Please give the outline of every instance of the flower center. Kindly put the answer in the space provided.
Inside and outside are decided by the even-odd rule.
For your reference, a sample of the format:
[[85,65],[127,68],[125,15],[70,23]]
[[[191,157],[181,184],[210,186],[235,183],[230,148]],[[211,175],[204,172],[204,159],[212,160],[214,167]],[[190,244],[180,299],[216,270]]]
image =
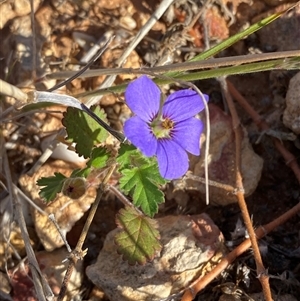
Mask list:
[[156,138],[170,138],[170,136],[171,132],[174,127],[174,123],[171,119],[167,118],[163,118],[165,119],[154,119],[150,126],[151,126],[152,131]]

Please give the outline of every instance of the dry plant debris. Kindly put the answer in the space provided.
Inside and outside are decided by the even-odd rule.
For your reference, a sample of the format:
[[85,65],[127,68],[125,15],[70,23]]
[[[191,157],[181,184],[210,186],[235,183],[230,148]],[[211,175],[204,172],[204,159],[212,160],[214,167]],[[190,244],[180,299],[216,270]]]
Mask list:
[[[116,252],[113,235],[116,231],[115,216],[122,206],[113,193],[106,192],[98,209],[84,246],[89,250],[83,261],[79,261],[71,279],[66,300],[75,300],[74,295],[83,300],[173,300],[180,300],[180,293],[200,275],[201,263],[216,255],[215,262],[224,257],[223,240],[230,252],[247,234],[241,220],[240,212],[232,193],[216,187],[211,188],[213,205],[204,206],[202,184],[189,178],[187,181],[170,183],[165,189],[166,202],[161,204],[157,219],[161,231],[162,257],[156,256],[154,261],[143,266],[129,266]],[[2,97],[0,110],[6,114],[1,121],[1,164],[0,217],[1,221],[0,258],[0,300],[38,300],[32,281],[25,248],[12,203],[14,197],[21,203],[30,238],[27,243],[32,246],[43,275],[54,293],[58,295],[66,267],[62,262],[67,256],[61,237],[47,215],[53,213],[62,233],[66,236],[70,246],[74,248],[96,194],[94,183],[82,198],[73,201],[62,195],[48,206],[40,199],[36,182],[41,176],[52,176],[56,170],[68,174],[81,165],[51,158],[31,175],[27,174],[43,153],[42,140],[60,129],[63,109],[59,107],[38,108],[21,116],[15,111],[7,114],[15,100]],[[115,37],[110,47],[92,68],[112,68],[127,46],[158,6],[160,1],[98,0],[72,1],[32,1],[33,5],[23,0],[8,0],[0,2],[0,78],[27,90],[43,90],[53,87],[57,81],[44,77],[49,72],[77,70],[87,62],[82,59],[105,33],[111,32]],[[233,76],[229,79],[273,130],[261,135],[257,126],[238,105],[237,109],[243,127],[242,170],[247,203],[255,226],[266,224],[299,203],[299,182],[271,143],[271,137],[286,137],[280,134],[294,132],[296,139],[292,141],[280,138],[280,143],[298,158],[299,148],[299,74],[294,71],[276,71],[239,76]],[[148,34],[129,56],[124,67],[137,68],[144,65],[155,65],[160,62],[180,62],[223,40],[267,15],[286,8],[290,1],[259,0],[207,1],[205,12],[189,30],[183,30],[202,7],[202,1],[181,1],[174,3],[163,17],[157,21]],[[260,242],[264,263],[268,270],[274,300],[295,301],[300,295],[299,236],[299,212]],[[263,300],[251,252],[247,252],[222,274],[196,296],[193,300]],[[212,130],[212,162],[211,173],[217,177],[210,180],[228,179],[227,183],[232,185],[233,141],[231,120],[223,103],[219,83],[214,79],[199,82],[201,89],[210,95],[212,125],[225,132],[220,137]],[[274,23],[223,52],[221,56],[233,56],[251,53],[299,49],[300,5]],[[120,95],[111,94],[102,98],[101,103],[111,124],[119,131],[130,114]],[[104,80],[104,75],[89,79],[75,79],[60,91],[71,95],[96,89]],[[210,244],[202,243],[208,248],[207,252],[190,251],[204,238],[196,231],[195,220],[199,221],[201,216],[218,233]],[[198,178],[203,176],[203,158],[190,158],[190,169]],[[132,79],[134,75],[119,75],[116,84]],[[114,174],[110,180],[112,187],[118,183],[118,175]],[[215,289],[220,285],[236,288],[232,291]],[[218,166],[218,157],[227,159],[226,164]],[[46,214],[44,215],[28,202],[28,198]],[[149,292],[139,290],[148,285],[151,296],[145,297]],[[8,188],[13,183],[16,194],[12,195]],[[8,183],[7,172],[12,177],[12,183]],[[114,141],[109,141],[110,148],[116,147]],[[222,152],[220,144],[221,139],[226,150]],[[209,263],[205,269],[210,270],[214,263]]]

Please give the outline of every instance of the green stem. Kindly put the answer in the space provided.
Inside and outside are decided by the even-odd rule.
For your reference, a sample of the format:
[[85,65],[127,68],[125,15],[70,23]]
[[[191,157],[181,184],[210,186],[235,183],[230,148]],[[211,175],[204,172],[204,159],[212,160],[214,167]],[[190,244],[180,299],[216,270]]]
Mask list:
[[[209,70],[205,70],[186,74],[182,74],[175,76],[176,79],[186,81],[194,81],[203,79],[214,78],[222,76],[227,76],[232,75],[252,73],[272,70],[277,69],[295,69],[299,68],[300,62],[300,55],[299,57],[289,58],[285,58],[273,60],[254,63],[245,64],[236,66],[225,67]],[[122,93],[126,88],[128,84],[123,84],[112,87],[103,89],[96,90],[76,96],[77,98],[90,96],[96,94],[101,95],[111,93]],[[158,85],[170,84],[174,82],[172,78],[168,79],[160,79],[158,74],[158,78],[154,80]],[[140,74],[152,74],[152,72],[148,72],[145,70],[140,70]]]

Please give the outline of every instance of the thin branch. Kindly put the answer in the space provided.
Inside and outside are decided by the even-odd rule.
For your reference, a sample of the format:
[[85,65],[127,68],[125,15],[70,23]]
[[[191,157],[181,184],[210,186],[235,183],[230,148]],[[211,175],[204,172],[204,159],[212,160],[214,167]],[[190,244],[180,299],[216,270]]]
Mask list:
[[91,208],[89,214],[82,231],[78,241],[76,247],[69,257],[69,264],[67,268],[66,272],[59,294],[56,301],[62,301],[66,295],[68,284],[70,280],[73,270],[78,260],[83,258],[85,255],[87,250],[83,251],[82,248],[95,214],[103,194],[107,189],[107,184],[116,166],[117,165],[112,165],[109,169],[103,181],[99,187],[97,191],[97,195],[96,199]]
[[33,176],[33,175],[36,171],[40,169],[40,168],[51,156],[56,148],[59,141],[57,138],[60,136],[64,137],[66,135],[66,131],[65,128],[62,128],[57,131],[57,132],[54,139],[52,140],[44,151],[43,153],[34,164],[27,173],[28,176]]
[[24,217],[22,207],[19,200],[18,193],[13,187],[12,180],[10,172],[10,169],[6,152],[5,150],[3,153],[4,158],[3,162],[4,166],[5,174],[7,182],[7,186],[10,196],[12,202],[16,211],[16,218],[18,222],[21,232],[22,238],[24,241],[26,252],[28,259],[28,264],[32,274],[34,286],[36,291],[38,300],[42,301],[46,301],[48,297],[52,298],[54,295],[51,289],[43,275],[40,269],[33,250],[31,244]]
[[[239,103],[250,116],[258,127],[263,130],[267,130],[270,129],[269,125],[263,119],[250,105],[247,101],[239,92],[233,85],[229,80],[227,80],[228,86],[228,88],[231,94]],[[294,155],[287,150],[282,142],[278,139],[272,136],[272,140],[275,146],[285,160],[287,165],[292,169],[299,183],[300,183],[300,169],[296,159]]]
[[31,21],[32,39],[32,51],[31,56],[32,54],[32,78],[35,79],[36,79],[37,66],[37,50],[36,35],[36,31],[34,9],[34,1],[32,0],[30,0],[30,17]]
[[[139,211],[139,209],[134,206],[126,197],[126,196],[123,195],[117,188],[113,186],[109,186],[109,189],[115,196],[116,197],[125,205],[123,206],[127,206],[133,208],[134,208]],[[140,213],[142,213],[141,210]]]
[[[240,245],[227,255],[211,272],[195,282],[184,294],[181,301],[191,301],[195,297],[196,293],[202,290],[233,262],[239,256],[245,252],[251,245],[250,239],[247,239]],[[227,80],[228,88],[230,93],[239,103],[250,116],[259,128],[264,130],[269,129],[268,125],[255,110],[251,107],[247,101],[232,84],[229,80]],[[300,212],[300,203],[299,203],[276,219],[268,224],[260,227],[254,232],[258,240],[272,231],[277,227],[285,223],[299,212]],[[300,169],[294,155],[290,153],[278,139],[272,138],[275,146],[286,161],[286,163],[293,171],[299,183],[300,183]]]
[[[196,293],[202,290],[210,283],[215,279],[231,264],[235,261],[237,257],[241,255],[251,247],[251,243],[250,239],[247,239],[244,241],[224,258],[220,261],[216,267],[209,273],[200,278],[187,289],[182,298],[181,301],[192,301],[195,297]],[[300,202],[298,204],[283,214],[273,221],[266,225],[260,227],[254,232],[258,240],[262,238],[272,231],[277,227],[285,223],[299,212],[300,212]]]
[[[151,67],[144,67],[135,69],[133,68],[115,68],[95,69],[86,71],[80,78],[85,78],[98,76],[103,75],[133,74],[139,74],[144,73],[140,71],[148,71],[159,74],[167,72],[183,71],[189,71],[205,69],[212,68],[217,68],[229,66],[235,66],[257,62],[263,62],[276,59],[287,59],[294,57],[300,57],[300,50],[294,50],[292,51],[287,51],[266,53],[254,54],[243,55],[231,57],[213,58],[205,60],[179,63],[161,66]],[[64,79],[73,75],[77,72],[74,71],[62,71],[46,75],[46,77],[50,79]]]
[[82,69],[78,71],[73,75],[68,78],[62,82],[47,90],[49,92],[51,92],[60,88],[71,82],[75,79],[80,77],[84,72],[86,72],[89,67],[102,55],[107,48],[110,43],[111,43],[112,39],[112,37],[105,42],[103,46],[91,59]]
[[65,236],[61,230],[55,218],[54,214],[51,214],[49,215],[32,201],[29,197],[24,194],[22,190],[18,188],[15,184],[13,184],[13,188],[17,191],[18,195],[19,195],[26,201],[36,210],[42,215],[47,216],[49,219],[54,225],[61,237],[69,253],[70,251],[71,253],[71,249],[67,241]]
[[208,183],[208,185],[222,189],[229,193],[235,193],[236,189],[233,186],[225,184],[211,180],[208,180],[208,181],[204,178],[188,173],[189,174],[186,174],[183,180],[185,180],[185,181],[189,179],[205,184],[206,183]]
[[244,195],[244,191],[242,179],[241,166],[241,130],[240,121],[234,105],[233,100],[228,90],[227,83],[224,77],[220,79],[221,86],[225,96],[232,119],[232,124],[235,135],[235,146],[236,156],[235,160],[236,186],[237,190],[236,194],[243,219],[250,238],[256,264],[257,277],[261,283],[265,299],[268,301],[272,301],[272,297],[269,282],[269,278],[263,264],[262,258],[259,249],[257,240],[248,209],[245,200]]
[[[3,94],[14,98],[25,104],[27,102],[27,98],[28,98],[27,94],[15,86],[8,83],[0,79],[0,94]],[[4,114],[3,112],[2,114]]]

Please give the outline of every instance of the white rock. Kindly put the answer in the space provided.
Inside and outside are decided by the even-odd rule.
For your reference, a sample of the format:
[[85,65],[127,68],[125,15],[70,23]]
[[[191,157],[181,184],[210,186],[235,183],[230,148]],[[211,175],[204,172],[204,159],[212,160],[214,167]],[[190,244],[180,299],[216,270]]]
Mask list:
[[[116,229],[109,233],[106,238],[104,245],[95,264],[88,266],[86,271],[87,275],[94,284],[102,289],[111,301],[138,301],[142,300],[147,301],[154,301],[163,299],[180,292],[205,271],[212,268],[211,262],[216,262],[223,255],[222,250],[223,235],[210,218],[205,214],[191,216],[168,216],[157,219],[158,227],[161,237],[160,241],[163,247],[160,253],[156,256],[152,262],[147,263],[143,266],[138,265],[134,266],[130,266],[127,262],[123,261],[121,256],[116,252],[116,245],[114,239],[115,234],[120,230]],[[217,260],[212,260],[209,264],[208,262],[213,256]]]
[[39,195],[41,187],[37,185],[37,182],[40,178],[53,176],[54,172],[59,172],[68,177],[72,171],[78,167],[78,165],[73,164],[58,160],[46,163],[31,177],[25,174],[19,178],[19,183],[26,195],[38,206],[46,213],[41,215],[41,212],[32,207],[32,218],[38,237],[46,250],[51,251],[65,245],[55,226],[48,216],[53,214],[61,232],[64,236],[71,230],[74,225],[84,214],[88,210],[95,199],[96,191],[94,187],[90,187],[82,197],[76,200],[72,200],[65,195],[59,194],[56,199],[49,204],[46,204]]
[[129,30],[133,30],[137,27],[137,23],[136,22],[131,16],[127,15],[126,16],[122,16],[120,19],[120,24],[125,28]]
[[[79,156],[75,151],[69,149],[67,145],[63,143],[59,142],[58,142],[51,155],[52,158],[61,160],[73,163],[81,163],[86,161],[86,160],[83,156]],[[56,138],[56,134],[52,135],[50,135],[44,138],[41,142],[41,148],[43,152],[45,151]],[[75,147],[75,143],[71,146]]]
[[[209,157],[208,167],[209,173],[209,180],[235,187],[235,140],[231,117],[227,116],[219,107],[209,104],[211,131]],[[241,132],[241,163],[243,183],[245,196],[251,195],[255,190],[260,179],[263,165],[263,160],[253,150],[245,130]],[[229,193],[225,189],[214,186],[210,186],[210,201],[212,204],[225,205],[232,203],[237,202],[235,195]],[[201,142],[201,157],[192,156],[190,162],[190,170],[193,171],[193,175],[204,178],[204,163],[205,135],[202,133]],[[198,181],[188,180],[186,186],[179,182],[176,185],[182,189],[188,189],[200,191],[203,200],[205,195],[205,186]]]
[[300,133],[300,72],[298,72],[290,81],[286,97],[286,108],[283,115],[283,122],[285,126],[292,130],[295,134],[299,135]]
[[[0,22],[0,29],[1,29],[5,26],[8,21],[16,17],[22,16],[29,15],[32,10],[31,6],[29,1],[25,0],[19,0],[17,1],[2,1],[0,4],[0,9],[1,13],[0,14],[1,15]],[[33,11],[35,12],[39,6],[41,2],[41,0],[34,0],[33,3]]]

